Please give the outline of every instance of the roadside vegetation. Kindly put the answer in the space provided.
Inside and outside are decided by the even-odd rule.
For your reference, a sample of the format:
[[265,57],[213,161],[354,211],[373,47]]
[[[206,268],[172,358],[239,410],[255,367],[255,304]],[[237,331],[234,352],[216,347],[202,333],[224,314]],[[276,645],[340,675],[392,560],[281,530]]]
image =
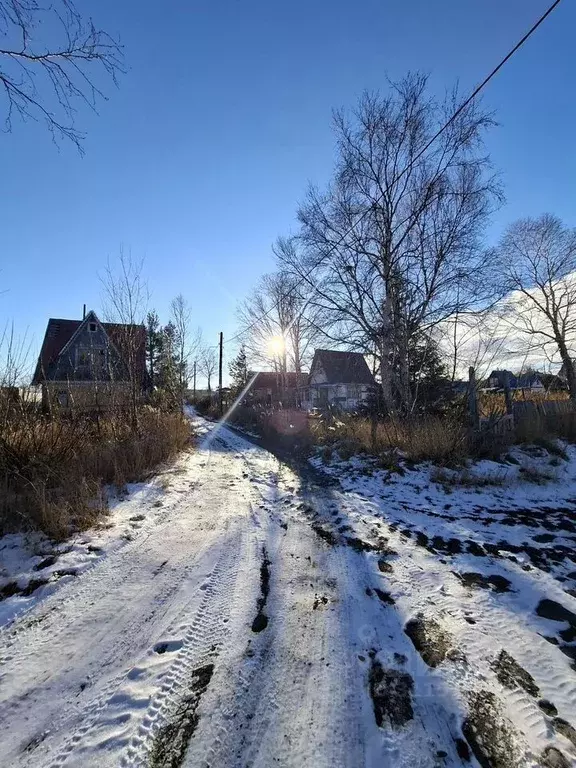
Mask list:
[[53,416],[44,415],[36,402],[28,400],[15,403],[4,402],[0,415],[2,427],[0,434],[0,534],[17,531],[40,530],[52,538],[62,539],[74,531],[92,526],[107,510],[108,486],[114,486],[119,492],[129,483],[145,480],[154,469],[186,446],[190,438],[190,427],[182,414],[143,406],[138,410],[137,425],[133,424],[130,412],[111,415]]
[[[525,418],[519,419],[511,430],[503,432],[499,428],[503,414],[486,420],[478,433],[470,426],[463,398],[456,398],[443,413],[422,413],[409,417],[392,418],[376,414],[331,411],[310,415],[300,410],[257,406],[238,405],[227,414],[226,421],[230,426],[261,438],[269,448],[283,450],[302,457],[317,453],[327,465],[337,459],[346,461],[355,456],[364,457],[383,468],[402,471],[403,466],[429,461],[438,468],[438,477],[443,484],[474,484],[474,473],[455,474],[443,473],[442,468],[464,468],[472,462],[483,459],[514,462],[509,453],[513,446],[524,446],[527,451],[546,452],[552,465],[557,465],[569,458],[563,443],[576,443],[576,413],[531,413]],[[208,399],[197,402],[196,409],[205,417],[218,419],[218,407]]]
[[[461,100],[455,90],[442,102],[432,96],[426,76],[412,72],[381,93],[362,94],[354,109],[337,111],[334,116],[335,149],[332,178],[322,188],[310,187],[297,208],[298,225],[288,237],[280,235],[273,247],[275,270],[263,277],[238,310],[245,363],[243,375],[233,376],[236,395],[249,380],[248,365],[276,372],[277,376],[308,371],[316,348],[362,353],[376,382],[373,398],[354,413],[338,413],[338,399],[322,401],[321,413],[306,419],[285,406],[295,395],[280,391],[266,406],[246,399],[229,417],[229,421],[284,445],[291,437],[298,447],[321,450],[327,461],[336,451],[341,458],[363,453],[383,462],[427,460],[444,467],[479,458],[499,458],[514,444],[576,440],[576,377],[573,351],[576,344],[576,232],[551,213],[509,223],[496,247],[486,247],[486,228],[503,201],[503,190],[485,149],[485,137],[495,129],[494,118],[477,99],[460,108]],[[214,414],[214,403],[206,402],[205,413]],[[447,115],[459,116],[443,130]],[[494,384],[490,372],[505,374]]]
[[[111,492],[123,492],[127,484],[145,480],[162,464],[190,444],[191,426],[182,411],[190,357],[200,345],[200,333],[190,328],[190,309],[181,294],[172,301],[170,321],[162,327],[156,313],[148,310],[148,289],[142,275],[142,263],[121,251],[118,263],[108,265],[102,280],[104,312],[109,319],[130,331],[141,328],[146,342],[146,371],[150,384],[143,387],[138,345],[142,343],[134,332],[121,340],[127,375],[124,389],[114,387],[115,381],[110,382],[109,397],[101,407],[96,397],[76,400],[71,396],[64,406],[42,400],[41,387],[29,387],[32,361],[28,346],[17,340],[10,331],[0,335],[0,534],[38,529],[54,539],[64,539],[73,532],[92,526],[106,513]],[[99,383],[96,375],[91,386],[98,392]]]

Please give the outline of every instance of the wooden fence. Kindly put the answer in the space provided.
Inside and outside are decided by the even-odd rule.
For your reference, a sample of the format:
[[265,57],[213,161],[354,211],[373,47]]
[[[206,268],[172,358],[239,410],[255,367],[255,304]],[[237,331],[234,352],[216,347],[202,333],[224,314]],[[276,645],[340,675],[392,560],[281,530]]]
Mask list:
[[[568,419],[569,415],[576,412],[576,404],[570,400],[549,399],[539,398],[531,400],[514,400],[509,386],[505,386],[503,394],[505,410],[488,416],[481,416],[478,400],[478,390],[474,368],[469,368],[468,405],[469,422],[473,432],[496,435],[501,437],[510,436],[514,433],[518,434],[519,426],[521,432],[528,433],[532,431],[545,431],[545,427],[554,426],[555,432],[564,415]],[[556,424],[552,425],[553,420]]]

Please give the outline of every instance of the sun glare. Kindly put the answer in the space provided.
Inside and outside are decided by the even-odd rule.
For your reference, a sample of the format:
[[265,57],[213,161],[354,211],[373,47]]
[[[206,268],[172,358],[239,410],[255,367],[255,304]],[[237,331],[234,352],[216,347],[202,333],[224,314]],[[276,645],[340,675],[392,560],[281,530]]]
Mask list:
[[269,339],[268,346],[269,351],[272,356],[277,357],[283,354],[285,347],[285,339],[281,336],[274,336]]

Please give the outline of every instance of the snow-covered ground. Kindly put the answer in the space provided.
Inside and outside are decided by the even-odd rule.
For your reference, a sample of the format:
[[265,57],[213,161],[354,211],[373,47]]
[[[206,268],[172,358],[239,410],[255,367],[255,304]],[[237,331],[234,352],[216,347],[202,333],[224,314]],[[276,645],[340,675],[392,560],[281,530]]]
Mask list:
[[104,526],[56,549],[40,539],[30,541],[26,556],[19,537],[0,538],[0,588],[6,596],[0,606],[0,766],[223,766],[365,767],[492,766],[576,766],[576,677],[573,646],[576,636],[576,562],[576,458],[549,465],[550,456],[519,456],[517,460],[556,472],[557,480],[540,486],[521,480],[517,465],[484,464],[474,471],[497,474],[502,485],[464,488],[431,482],[428,466],[398,475],[371,469],[360,460],[291,468],[235,433],[198,422],[205,436],[197,452],[182,457],[164,473],[115,505]]

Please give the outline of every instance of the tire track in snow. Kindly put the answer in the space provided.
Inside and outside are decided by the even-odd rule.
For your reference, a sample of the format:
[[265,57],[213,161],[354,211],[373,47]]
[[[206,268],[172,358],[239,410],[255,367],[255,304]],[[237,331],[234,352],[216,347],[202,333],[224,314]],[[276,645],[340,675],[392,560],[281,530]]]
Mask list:
[[[162,673],[158,688],[150,699],[145,688],[155,681],[147,679],[141,691],[138,680],[147,669],[153,671],[159,648],[163,661],[165,653],[171,653],[170,640],[165,644],[169,647],[163,652],[162,644],[155,643],[138,663],[120,681],[114,680],[114,692],[105,700],[97,703],[91,715],[86,716],[83,724],[51,763],[49,767],[99,765],[96,756],[99,745],[107,743],[112,738],[118,742],[115,748],[106,753],[106,765],[136,766],[145,765],[156,735],[170,720],[171,715],[177,710],[179,701],[186,696],[186,686],[192,678],[194,670],[214,661],[227,635],[226,627],[230,603],[233,599],[240,561],[245,547],[246,532],[243,525],[240,530],[226,537],[220,545],[221,551],[210,577],[203,585],[203,597],[192,618],[172,630],[179,638],[173,659]],[[136,733],[130,736],[123,732],[123,726],[139,716],[140,720]]]
[[[407,537],[390,529],[388,534],[399,555],[388,579],[400,605],[410,616],[419,613],[448,625],[458,645],[470,660],[457,669],[451,664],[441,664],[430,680],[436,679],[436,688],[454,692],[462,705],[462,712],[473,711],[478,701],[487,701],[492,696],[502,713],[489,716],[492,720],[500,716],[502,744],[508,742],[506,759],[483,754],[487,765],[517,766],[541,764],[536,754],[554,750],[553,722],[547,721],[538,705],[537,699],[518,687],[511,690],[501,684],[494,671],[494,662],[502,648],[507,649],[533,672],[547,698],[559,703],[564,711],[572,711],[576,700],[574,678],[569,682],[564,675],[557,676],[559,651],[538,636],[533,603],[521,592],[517,596],[513,581],[527,578],[519,567],[510,566],[509,575],[513,582],[513,591],[502,595],[487,590],[470,590],[464,587],[452,570],[455,563],[438,560],[409,541]],[[370,528],[373,535],[382,533],[382,522],[369,515],[374,502],[349,492],[340,495],[347,499],[352,510],[356,529]],[[552,582],[547,574],[531,575],[543,589],[561,594],[560,587]],[[482,736],[492,742],[497,736],[497,729],[490,734],[487,720]],[[512,620],[516,611],[525,616],[525,621]],[[570,753],[572,748],[558,739],[557,744]],[[475,709],[491,711],[490,707],[483,705]],[[562,666],[566,667],[569,661],[564,657]],[[415,677],[425,679],[419,672]],[[491,568],[499,570],[495,562]]]
[[[146,525],[139,528],[137,537],[115,548],[111,552],[95,561],[93,566],[73,580],[62,584],[52,593],[29,610],[18,615],[17,619],[8,626],[0,628],[0,642],[3,648],[8,649],[17,643],[19,660],[24,661],[27,656],[37,656],[42,647],[53,642],[54,632],[62,633],[74,622],[76,617],[73,611],[68,614],[66,610],[68,604],[89,603],[95,586],[107,578],[110,572],[127,563],[129,568],[124,574],[124,581],[130,581],[141,567],[137,556],[154,550],[153,545],[146,546],[151,537],[162,536],[162,530],[171,525],[174,511],[164,507],[161,521],[158,520],[157,509],[147,520]],[[187,506],[192,504],[202,485],[195,484],[187,493],[184,500]],[[0,675],[4,665],[12,659],[11,653],[0,653]],[[197,518],[195,522],[197,526],[202,524],[202,520]],[[149,503],[145,502],[144,507],[150,507]],[[198,457],[194,455],[193,460],[198,461]],[[196,469],[193,464],[191,469]]]
[[[230,525],[250,525],[245,492],[250,486],[232,488],[239,477],[238,463],[232,456],[220,454],[216,463],[205,471],[206,455],[198,454],[193,457],[193,470],[200,468],[205,482],[200,495],[186,489],[189,478],[182,476],[182,489],[175,489],[175,511],[153,530],[154,537],[139,537],[121,549],[113,552],[74,583],[47,598],[37,608],[10,628],[12,646],[5,655],[0,703],[3,726],[0,736],[2,755],[12,765],[46,765],[63,746],[63,739],[77,732],[78,724],[86,725],[125,682],[129,673],[136,687],[138,672],[132,665],[137,658],[154,644],[154,638],[180,616],[194,610],[206,594],[191,594],[194,582],[201,578],[204,559],[212,546],[225,543],[234,551],[239,543],[225,533]],[[126,720],[131,729],[144,713],[151,692],[147,690],[134,698],[135,710]],[[107,764],[104,757],[79,763],[98,766]],[[120,742],[125,724],[115,723]],[[152,655],[165,663],[173,654]],[[91,734],[81,743],[88,749]],[[44,618],[40,624],[30,623],[40,616]],[[145,679],[155,681],[150,673]]]

